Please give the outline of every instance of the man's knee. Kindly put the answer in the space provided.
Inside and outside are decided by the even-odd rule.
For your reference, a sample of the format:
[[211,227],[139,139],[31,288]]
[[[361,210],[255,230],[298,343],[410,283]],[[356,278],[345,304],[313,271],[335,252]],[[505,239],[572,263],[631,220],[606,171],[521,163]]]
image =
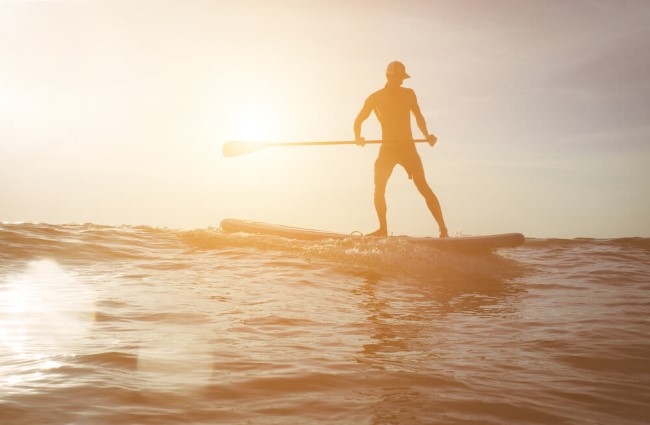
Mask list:
[[426,184],[422,187],[418,187],[419,193],[423,196],[427,203],[427,204],[431,202],[437,202],[437,198],[435,194],[431,188]]
[[385,192],[387,187],[388,179],[383,176],[376,175],[374,181],[374,191],[375,195],[383,195]]
[[413,176],[413,181],[416,187],[420,193],[424,194],[430,192],[432,192],[432,190],[425,178],[423,174],[417,174]]

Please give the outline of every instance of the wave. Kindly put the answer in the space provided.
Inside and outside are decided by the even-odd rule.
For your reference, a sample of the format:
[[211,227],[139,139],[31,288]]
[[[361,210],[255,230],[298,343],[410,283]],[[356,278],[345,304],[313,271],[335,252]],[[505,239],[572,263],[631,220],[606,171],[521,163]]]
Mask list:
[[580,238],[567,239],[557,238],[527,238],[525,243],[527,247],[546,248],[575,247],[604,247],[608,246],[638,249],[646,250],[650,250],[650,238],[636,237],[609,238],[603,239],[582,237]]
[[64,263],[121,261],[136,264],[140,269],[177,270],[191,267],[205,255],[217,255],[219,261],[235,264],[239,262],[250,262],[272,267],[287,265],[298,271],[302,268],[312,267],[314,263],[328,267],[328,271],[350,274],[361,274],[371,279],[375,276],[391,276],[402,281],[410,279],[419,282],[455,281],[496,282],[520,277],[528,267],[561,262],[562,257],[569,251],[574,255],[576,250],[586,255],[599,256],[610,261],[636,261],[650,252],[650,238],[590,239],[528,239],[521,248],[501,250],[496,253],[468,254],[449,252],[395,238],[372,240],[352,236],[345,240],[301,241],[274,236],[223,233],[217,228],[182,230],[144,226],[108,226],[93,224],[71,224],[1,223],[0,228],[0,260],[20,262],[41,258],[50,258]]
[[151,248],[172,244],[176,241],[175,231],[144,226],[123,226],[117,227],[92,224],[68,224],[60,225],[25,223],[17,224],[2,223],[0,227],[0,255],[7,259],[15,259],[41,257],[54,257],[66,260],[115,259],[136,259],[146,257]]

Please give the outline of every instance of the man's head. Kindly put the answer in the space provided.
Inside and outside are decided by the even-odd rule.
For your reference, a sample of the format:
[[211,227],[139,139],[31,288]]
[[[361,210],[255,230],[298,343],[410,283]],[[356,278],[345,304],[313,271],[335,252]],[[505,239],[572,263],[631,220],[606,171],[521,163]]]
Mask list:
[[398,61],[394,61],[389,63],[386,69],[386,76],[389,81],[398,81],[400,82],[407,78],[411,78],[406,72],[404,64]]

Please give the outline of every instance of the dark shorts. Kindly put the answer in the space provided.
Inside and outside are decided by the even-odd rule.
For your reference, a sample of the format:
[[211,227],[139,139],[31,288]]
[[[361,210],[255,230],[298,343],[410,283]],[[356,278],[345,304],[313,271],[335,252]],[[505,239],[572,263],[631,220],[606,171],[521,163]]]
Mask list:
[[374,175],[375,185],[385,185],[389,178],[395,166],[399,164],[405,169],[410,179],[419,174],[424,174],[424,171],[421,159],[415,148],[411,149],[406,149],[395,152],[384,149],[380,150],[379,155],[374,164]]

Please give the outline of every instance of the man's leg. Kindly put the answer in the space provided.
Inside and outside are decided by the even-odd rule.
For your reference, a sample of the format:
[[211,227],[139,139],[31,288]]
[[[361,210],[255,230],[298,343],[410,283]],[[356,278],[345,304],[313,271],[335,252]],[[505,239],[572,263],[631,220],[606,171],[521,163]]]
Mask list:
[[412,178],[420,194],[425,198],[426,204],[433,217],[437,222],[439,229],[440,237],[448,237],[448,231],[445,224],[440,204],[438,199],[427,182],[421,162],[419,159],[412,169]]
[[379,229],[369,235],[371,236],[387,236],[387,208],[385,196],[386,185],[392,173],[394,165],[380,156],[375,162],[374,171],[374,203],[379,223]]

